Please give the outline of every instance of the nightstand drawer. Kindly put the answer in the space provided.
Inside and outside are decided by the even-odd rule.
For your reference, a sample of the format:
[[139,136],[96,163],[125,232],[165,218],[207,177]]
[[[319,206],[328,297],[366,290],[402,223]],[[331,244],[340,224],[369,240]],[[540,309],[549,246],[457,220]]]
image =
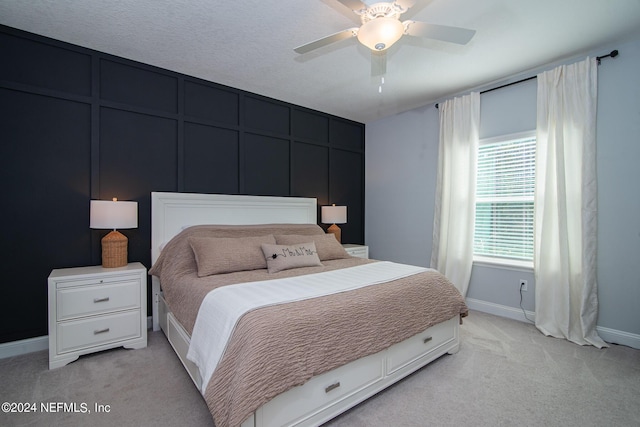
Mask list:
[[107,315],[60,323],[57,324],[57,350],[59,354],[62,353],[123,340],[139,337],[141,333],[140,314],[140,309],[127,312]]
[[[56,280],[56,289],[60,290],[65,288],[91,286],[107,286],[111,284],[137,280],[139,276],[130,272],[125,272],[126,274],[119,272],[115,269],[100,269],[106,273],[97,275],[93,274],[81,275],[78,277],[68,275],[66,280]],[[76,270],[84,271],[86,270],[90,271],[96,268],[94,267],[79,267],[77,268],[73,268],[54,270],[60,274],[64,274],[64,272],[73,272]]]
[[344,244],[342,245],[348,254],[354,257],[358,257],[368,259],[369,255],[369,250],[368,246],[364,245],[352,244]]
[[57,291],[57,320],[62,320],[75,318],[83,316],[105,313],[136,308],[140,307],[140,285],[139,281],[129,281],[104,285],[62,288]]

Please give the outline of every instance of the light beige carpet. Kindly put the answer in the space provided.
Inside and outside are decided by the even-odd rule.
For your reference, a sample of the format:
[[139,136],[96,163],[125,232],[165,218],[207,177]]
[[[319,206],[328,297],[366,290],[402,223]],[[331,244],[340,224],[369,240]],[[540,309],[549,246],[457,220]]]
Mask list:
[[[443,357],[390,388],[328,423],[331,427],[354,426],[571,426],[640,426],[640,351],[621,346],[600,350],[542,336],[532,325],[473,311],[461,328],[462,345],[458,354]],[[149,333],[149,347],[141,350],[116,349],[83,357],[63,368],[48,371],[47,351],[0,360],[0,402],[35,403],[38,411],[34,413],[0,413],[0,426],[212,426],[213,422],[205,404],[162,333]],[[73,412],[41,413],[41,402],[66,404],[83,412],[84,404],[91,413]],[[109,412],[95,413],[95,404],[108,408]]]

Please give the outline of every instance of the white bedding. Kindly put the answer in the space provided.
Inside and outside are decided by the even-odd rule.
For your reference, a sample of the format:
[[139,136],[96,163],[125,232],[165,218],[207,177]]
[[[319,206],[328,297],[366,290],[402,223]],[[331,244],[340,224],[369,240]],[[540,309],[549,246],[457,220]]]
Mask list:
[[202,386],[201,391],[204,395],[208,383],[224,352],[236,324],[243,314],[260,307],[301,300],[357,289],[363,287],[391,281],[429,270],[425,268],[389,262],[377,262],[349,268],[302,276],[224,286],[213,290],[207,294],[200,307],[192,335],[187,358],[197,365],[201,374]]

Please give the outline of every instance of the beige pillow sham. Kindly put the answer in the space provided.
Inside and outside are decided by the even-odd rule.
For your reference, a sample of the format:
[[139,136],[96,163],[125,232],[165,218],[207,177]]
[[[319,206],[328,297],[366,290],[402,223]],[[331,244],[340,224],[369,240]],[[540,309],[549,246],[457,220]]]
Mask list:
[[273,235],[230,238],[202,237],[189,237],[189,243],[194,253],[198,269],[198,277],[210,276],[209,275],[267,268],[267,264],[261,248],[261,244],[275,244],[276,242]]

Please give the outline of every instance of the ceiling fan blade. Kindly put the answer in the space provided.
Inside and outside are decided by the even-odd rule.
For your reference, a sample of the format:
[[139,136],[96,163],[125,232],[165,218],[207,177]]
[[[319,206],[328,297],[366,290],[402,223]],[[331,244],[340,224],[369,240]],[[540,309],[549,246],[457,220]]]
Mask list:
[[304,45],[298,47],[294,49],[295,53],[304,54],[314,50],[331,44],[342,40],[354,37],[357,35],[358,28],[353,28],[345,30],[314,41]]
[[412,36],[419,37],[429,38],[447,42],[459,44],[463,45],[468,43],[475,34],[475,30],[466,29],[462,28],[432,24],[416,21],[403,21],[405,28],[405,34]]
[[407,10],[416,4],[416,0],[395,0],[394,3],[398,4],[402,9],[406,11]]
[[350,9],[354,11],[359,11],[365,9],[367,9],[368,6],[366,4],[359,0],[338,0],[338,3],[339,2]]
[[387,60],[386,50],[382,51],[371,51],[371,76],[373,77],[382,76],[386,74],[386,70]]

